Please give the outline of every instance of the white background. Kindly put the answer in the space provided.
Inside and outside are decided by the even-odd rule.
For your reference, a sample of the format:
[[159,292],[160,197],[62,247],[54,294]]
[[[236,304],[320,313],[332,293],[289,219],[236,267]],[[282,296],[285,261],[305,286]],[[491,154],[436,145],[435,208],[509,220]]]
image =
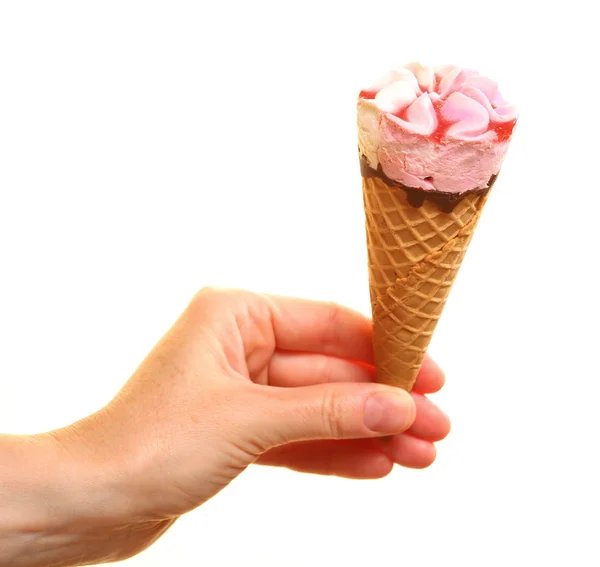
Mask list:
[[477,68],[500,82],[504,94],[518,106],[521,116],[514,141],[430,349],[447,372],[446,389],[435,398],[453,418],[453,432],[439,447],[439,460],[427,471],[396,470],[384,481],[345,481],[264,469],[251,469],[222,494],[182,520],[152,548],[126,564],[133,566],[301,566],[350,565],[463,566],[600,565],[598,505],[599,370],[597,365],[599,181],[597,23],[587,2],[386,2],[382,1],[224,2],[121,2],[0,2],[0,432],[36,432],[62,426],[99,408],[115,393],[198,288],[211,283],[335,301],[369,312],[362,201],[357,160],[354,106],[357,91],[390,65],[417,60],[433,64],[449,62]]

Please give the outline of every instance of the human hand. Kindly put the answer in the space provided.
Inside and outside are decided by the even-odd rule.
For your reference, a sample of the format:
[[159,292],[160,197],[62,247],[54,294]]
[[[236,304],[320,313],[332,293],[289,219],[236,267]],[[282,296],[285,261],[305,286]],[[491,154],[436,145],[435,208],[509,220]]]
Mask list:
[[424,363],[412,393],[373,383],[371,321],[356,312],[331,304],[253,294],[245,291],[208,289],[200,292],[111,403],[94,415],[50,435],[61,458],[64,483],[78,488],[80,505],[71,508],[89,532],[79,542],[94,561],[114,561],[138,553],[162,534],[179,516],[208,500],[251,464],[275,465],[306,472],[356,478],[376,478],[388,475],[394,464],[423,469],[435,460],[434,442],[443,439],[450,429],[447,417],[424,396],[442,388],[444,375],[428,357]]

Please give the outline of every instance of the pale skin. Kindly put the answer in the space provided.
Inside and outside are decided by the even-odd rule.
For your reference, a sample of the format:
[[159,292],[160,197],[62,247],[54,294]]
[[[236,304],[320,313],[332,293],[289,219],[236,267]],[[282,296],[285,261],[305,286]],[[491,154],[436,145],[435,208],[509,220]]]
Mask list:
[[0,567],[63,567],[117,561],[133,556],[151,545],[182,515],[210,499],[253,463],[290,468],[295,471],[360,479],[372,479],[387,476],[395,464],[412,468],[426,468],[436,459],[434,443],[446,437],[450,427],[448,418],[425,396],[443,387],[444,375],[432,360],[426,357],[412,393],[374,383],[370,320],[354,311],[332,304],[253,294],[245,291],[208,289],[200,292],[110,403],[87,418],[59,430],[32,436],[0,436]]

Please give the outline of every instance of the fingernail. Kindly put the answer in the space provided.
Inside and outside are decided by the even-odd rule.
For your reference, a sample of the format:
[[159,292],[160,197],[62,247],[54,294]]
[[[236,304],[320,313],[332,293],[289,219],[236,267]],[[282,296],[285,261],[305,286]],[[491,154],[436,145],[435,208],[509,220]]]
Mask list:
[[391,390],[388,392],[379,392],[370,396],[365,403],[364,410],[364,424],[372,431],[382,433],[398,433],[408,428],[414,420],[415,414],[415,408],[413,400],[407,392],[399,389],[397,391]]

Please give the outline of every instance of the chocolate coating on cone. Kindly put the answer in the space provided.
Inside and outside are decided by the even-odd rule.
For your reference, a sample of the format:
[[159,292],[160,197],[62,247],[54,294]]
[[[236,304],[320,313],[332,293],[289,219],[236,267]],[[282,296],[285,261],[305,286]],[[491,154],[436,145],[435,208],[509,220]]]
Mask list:
[[381,179],[388,185],[396,187],[402,190],[406,193],[408,201],[412,206],[418,208],[422,206],[426,200],[430,201],[436,205],[441,211],[448,213],[452,212],[459,202],[465,198],[472,195],[484,195],[489,192],[496,180],[497,175],[492,175],[488,183],[488,186],[484,188],[475,188],[466,192],[458,193],[447,192],[436,190],[427,190],[420,188],[409,187],[388,177],[382,170],[381,165],[379,165],[377,170],[373,169],[363,155],[360,155],[360,162],[361,174],[363,178],[377,177]]

